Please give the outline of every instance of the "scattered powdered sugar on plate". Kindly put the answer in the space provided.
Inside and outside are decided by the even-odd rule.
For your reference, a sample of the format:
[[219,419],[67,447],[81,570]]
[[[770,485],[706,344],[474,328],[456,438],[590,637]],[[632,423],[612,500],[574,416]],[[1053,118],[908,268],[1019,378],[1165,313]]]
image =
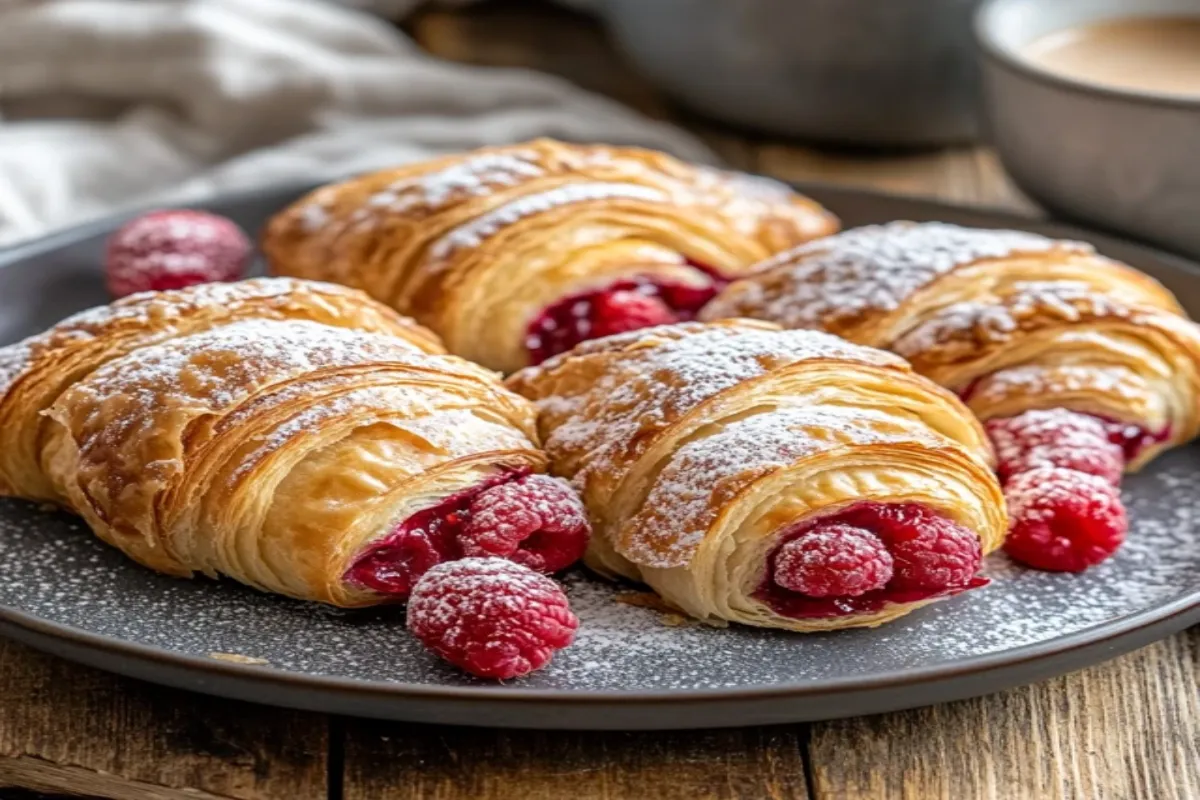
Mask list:
[[[932,605],[882,628],[807,635],[740,627],[714,628],[615,598],[639,591],[638,587],[610,584],[576,571],[566,578],[568,596],[582,624],[575,645],[558,654],[548,669],[508,686],[573,690],[653,691],[705,688],[738,688],[856,678],[953,663],[969,657],[1002,652],[1111,623],[1184,597],[1200,598],[1200,505],[1200,446],[1166,453],[1141,474],[1127,478],[1124,494],[1133,524],[1128,542],[1114,559],[1080,576],[1028,571],[995,554],[988,561],[991,586]],[[494,685],[462,674],[427,653],[405,630],[402,607],[345,612],[262,594],[227,581],[180,580],[154,574],[97,541],[80,521],[17,501],[0,501],[0,606],[79,629],[186,654],[211,663],[210,653],[235,653],[270,663],[257,669],[431,685]]]

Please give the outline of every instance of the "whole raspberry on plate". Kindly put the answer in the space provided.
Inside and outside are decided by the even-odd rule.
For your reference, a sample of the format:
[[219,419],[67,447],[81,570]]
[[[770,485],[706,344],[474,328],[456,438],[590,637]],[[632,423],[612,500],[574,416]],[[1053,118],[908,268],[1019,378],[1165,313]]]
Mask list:
[[129,221],[109,238],[105,261],[106,281],[109,292],[116,298],[144,291],[177,289],[201,283],[239,280],[245,274],[251,253],[250,242],[240,228],[230,220],[207,212],[191,210],[163,210],[149,213]]
[[555,652],[571,644],[579,624],[562,589],[552,579],[503,558],[466,558],[434,566],[419,579],[408,601],[407,620],[410,631],[431,651],[473,675],[503,680],[522,676],[546,666]]
[[1052,571],[1080,572],[1105,560],[1117,550],[1124,541],[1128,523],[1118,490],[1102,478],[1078,471],[1057,468],[1035,469],[1016,476],[1007,484],[1005,491],[1012,523],[1003,548],[1012,558],[1035,568]]

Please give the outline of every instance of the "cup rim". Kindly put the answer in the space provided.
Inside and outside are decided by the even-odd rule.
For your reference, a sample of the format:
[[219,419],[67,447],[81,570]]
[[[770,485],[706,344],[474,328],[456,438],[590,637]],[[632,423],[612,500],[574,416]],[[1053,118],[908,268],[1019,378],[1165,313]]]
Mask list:
[[[1001,45],[994,34],[992,18],[996,8],[1013,0],[984,0],[974,14],[972,27],[975,40],[981,54],[991,60],[1034,81],[1053,88],[1115,100],[1176,109],[1190,110],[1200,112],[1200,96],[1193,98],[1134,89],[1118,88],[1069,77],[1037,67],[1030,62],[1013,54],[1010,48]],[[1145,16],[1134,13],[1129,17]]]

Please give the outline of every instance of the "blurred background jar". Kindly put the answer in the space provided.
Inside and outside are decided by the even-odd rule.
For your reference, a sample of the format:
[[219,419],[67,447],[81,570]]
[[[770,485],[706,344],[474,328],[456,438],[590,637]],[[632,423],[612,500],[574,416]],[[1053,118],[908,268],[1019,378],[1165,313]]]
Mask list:
[[926,146],[969,142],[978,134],[978,75],[970,20],[979,0],[593,0],[617,40],[636,66],[677,100],[702,114],[769,133],[861,146]]

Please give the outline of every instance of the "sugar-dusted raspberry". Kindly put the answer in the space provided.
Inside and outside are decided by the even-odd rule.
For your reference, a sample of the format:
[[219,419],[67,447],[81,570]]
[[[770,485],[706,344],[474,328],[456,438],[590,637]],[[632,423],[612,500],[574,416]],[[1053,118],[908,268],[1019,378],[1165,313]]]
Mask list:
[[588,338],[596,338],[679,321],[679,316],[659,297],[633,289],[623,289],[597,295],[592,302],[591,329]]
[[893,559],[882,541],[869,531],[843,524],[831,523],[819,526],[782,545],[775,555],[772,575],[775,583],[783,588],[813,597],[851,597],[882,588],[893,576]]
[[1115,485],[1120,483],[1126,460],[1122,448],[1111,440],[1109,425],[1093,416],[1058,408],[1029,411],[1015,417],[989,420],[985,425],[997,452],[998,472],[1003,482],[1015,475],[1035,469],[1053,467],[1076,470],[1097,476]]
[[533,474],[485,490],[472,499],[467,519],[459,535],[459,543],[465,556],[497,556],[506,558],[540,572],[550,573],[565,569],[582,557],[590,537],[590,525],[580,499],[565,481],[547,475]]
[[467,558],[434,566],[419,579],[408,601],[407,620],[409,629],[428,649],[468,672],[485,678],[506,679],[522,676],[545,666],[556,652],[572,643],[579,621],[571,611],[565,594],[552,579],[503,558]]
[[245,273],[251,252],[251,246],[246,236],[236,224],[226,218],[205,212],[192,210],[163,210],[149,213],[131,220],[118,230],[108,241],[105,265],[107,286],[112,296],[121,297],[141,291],[177,289],[202,283],[239,280]]
[[862,526],[875,532],[886,544],[894,559],[894,575],[890,587],[899,590],[940,590],[966,586],[978,571],[982,560],[981,544],[975,533],[945,516],[925,506],[914,503],[882,504],[870,503],[850,510],[842,516],[845,521]]
[[1128,525],[1126,514],[1117,489],[1102,478],[1077,471],[1058,468],[1044,468],[1016,475],[1007,485],[1005,491],[1012,524],[1005,542],[1005,550],[1012,558],[1035,568],[1053,571],[1079,572],[1105,560],[1117,550],[1124,540]]

